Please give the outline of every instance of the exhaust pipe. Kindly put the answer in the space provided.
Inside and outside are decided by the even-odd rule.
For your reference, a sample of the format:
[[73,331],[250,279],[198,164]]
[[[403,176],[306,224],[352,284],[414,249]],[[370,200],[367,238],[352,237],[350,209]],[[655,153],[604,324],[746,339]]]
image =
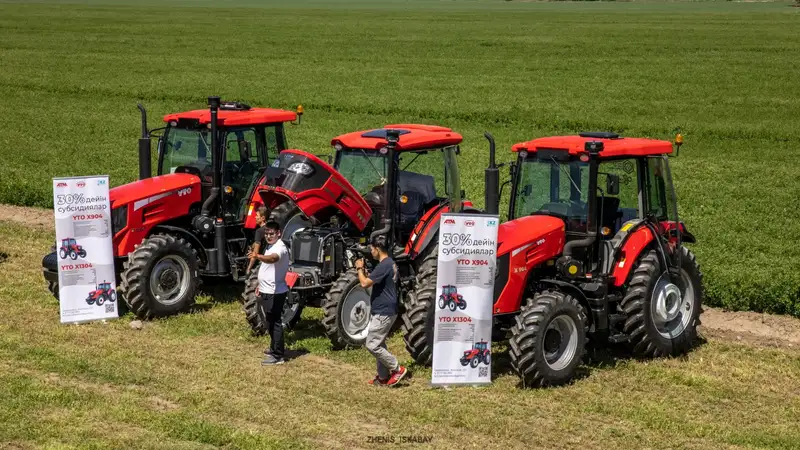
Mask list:
[[496,164],[495,157],[496,148],[494,138],[488,131],[483,134],[489,142],[489,165],[485,170],[485,208],[487,213],[495,215],[499,213],[499,169]]
[[141,113],[141,137],[139,140],[139,180],[145,179],[151,177],[151,141],[148,130],[147,125],[146,110],[140,102],[137,106]]

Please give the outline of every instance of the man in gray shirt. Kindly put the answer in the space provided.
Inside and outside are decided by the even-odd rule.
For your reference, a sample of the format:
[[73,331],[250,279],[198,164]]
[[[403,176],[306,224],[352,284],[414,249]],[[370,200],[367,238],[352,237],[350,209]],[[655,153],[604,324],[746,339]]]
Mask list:
[[394,386],[406,375],[407,369],[399,364],[397,358],[388,351],[385,342],[397,317],[398,310],[397,303],[398,268],[388,253],[385,236],[379,236],[374,238],[370,246],[372,257],[380,262],[367,277],[363,259],[356,260],[356,266],[361,286],[366,289],[373,287],[370,295],[371,305],[371,315],[366,342],[366,347],[375,357],[377,361],[377,376],[369,383],[378,386]]

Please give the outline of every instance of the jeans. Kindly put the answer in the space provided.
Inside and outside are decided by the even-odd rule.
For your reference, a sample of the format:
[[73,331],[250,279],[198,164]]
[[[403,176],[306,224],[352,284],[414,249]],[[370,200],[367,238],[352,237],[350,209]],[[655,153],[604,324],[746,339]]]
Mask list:
[[366,342],[366,348],[377,359],[377,373],[380,379],[388,379],[391,373],[399,369],[399,363],[395,356],[388,351],[385,342],[398,315],[387,316],[381,315],[372,315],[370,320]]
[[270,352],[274,357],[279,359],[283,357],[285,351],[283,330],[282,317],[283,309],[287,294],[286,293],[278,294],[269,294],[263,293],[259,295],[259,308],[262,316],[267,324],[271,342],[270,345]]

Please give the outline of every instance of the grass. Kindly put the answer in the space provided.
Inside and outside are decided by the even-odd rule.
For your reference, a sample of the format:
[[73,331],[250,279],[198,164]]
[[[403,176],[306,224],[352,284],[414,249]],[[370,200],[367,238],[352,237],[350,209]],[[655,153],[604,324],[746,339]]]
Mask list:
[[139,100],[148,108],[152,127],[168,112],[204,107],[207,95],[244,100],[253,105],[292,108],[302,102],[306,111],[303,125],[289,129],[289,145],[317,153],[330,151],[329,140],[337,134],[389,123],[413,121],[451,126],[465,137],[461,179],[469,197],[483,204],[482,169],[488,160],[483,131],[492,131],[501,150],[533,137],[590,130],[613,130],[625,135],[670,139],[679,128],[687,138],[680,157],[672,160],[682,217],[699,240],[695,250],[706,274],[709,305],[800,315],[800,274],[787,268],[800,266],[800,249],[787,243],[800,233],[800,216],[794,206],[799,195],[796,141],[800,140],[800,86],[795,78],[800,41],[799,10],[788,3],[549,3],[482,1],[445,2],[420,0],[409,2],[236,1],[223,3],[195,0],[133,4],[123,1],[0,2],[1,114],[7,130],[0,135],[4,163],[0,168],[0,202],[50,207],[51,177],[93,173],[110,174],[113,186],[135,180]]
[[[800,443],[800,354],[797,349],[751,347],[712,336],[686,357],[639,362],[601,354],[601,361],[587,366],[576,383],[561,388],[529,390],[519,388],[500,344],[494,366],[493,386],[481,388],[429,389],[430,370],[411,366],[414,376],[404,387],[393,390],[369,388],[366,383],[374,371],[374,361],[365,350],[332,351],[317,322],[319,310],[307,310],[297,329],[287,336],[288,346],[302,355],[284,365],[266,369],[258,363],[267,339],[251,337],[233,291],[217,285],[215,297],[203,296],[195,313],[145,323],[141,331],[129,328],[130,316],[100,324],[58,325],[58,303],[43,290],[37,261],[53,240],[52,233],[0,221],[0,250],[9,256],[0,267],[0,446],[79,448],[374,448],[368,437],[430,436],[434,448],[687,448],[720,449],[753,448],[796,448]],[[405,363],[411,362],[398,332],[388,346]]]

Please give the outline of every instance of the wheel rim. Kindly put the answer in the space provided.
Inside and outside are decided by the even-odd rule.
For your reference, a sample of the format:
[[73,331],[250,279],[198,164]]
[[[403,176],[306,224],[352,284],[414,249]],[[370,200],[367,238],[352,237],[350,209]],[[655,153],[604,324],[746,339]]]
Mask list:
[[657,281],[652,294],[650,311],[652,320],[659,334],[666,339],[673,339],[681,335],[687,328],[692,317],[694,301],[694,289],[688,274],[685,270],[681,269],[681,284],[683,288],[671,282],[668,273],[663,273]]
[[544,335],[544,354],[546,364],[552,369],[557,371],[562,370],[571,363],[576,353],[578,345],[578,337],[577,328],[573,319],[569,316],[565,314],[561,314],[553,319],[548,325]]
[[445,302],[443,298],[441,296],[438,301],[438,305],[440,309],[444,309],[445,306]]
[[178,302],[184,297],[188,290],[190,282],[189,275],[189,270],[187,262],[181,258],[173,255],[167,255],[159,260],[154,266],[150,278],[150,287],[153,297],[160,303],[166,305],[172,305]]
[[351,340],[358,340],[365,339],[368,332],[368,327],[370,312],[370,297],[366,290],[360,287],[355,287],[348,292],[343,302],[340,315],[343,331]]
[[451,299],[450,301],[449,299],[448,306],[451,311],[455,311],[456,307],[455,302],[454,303]]

